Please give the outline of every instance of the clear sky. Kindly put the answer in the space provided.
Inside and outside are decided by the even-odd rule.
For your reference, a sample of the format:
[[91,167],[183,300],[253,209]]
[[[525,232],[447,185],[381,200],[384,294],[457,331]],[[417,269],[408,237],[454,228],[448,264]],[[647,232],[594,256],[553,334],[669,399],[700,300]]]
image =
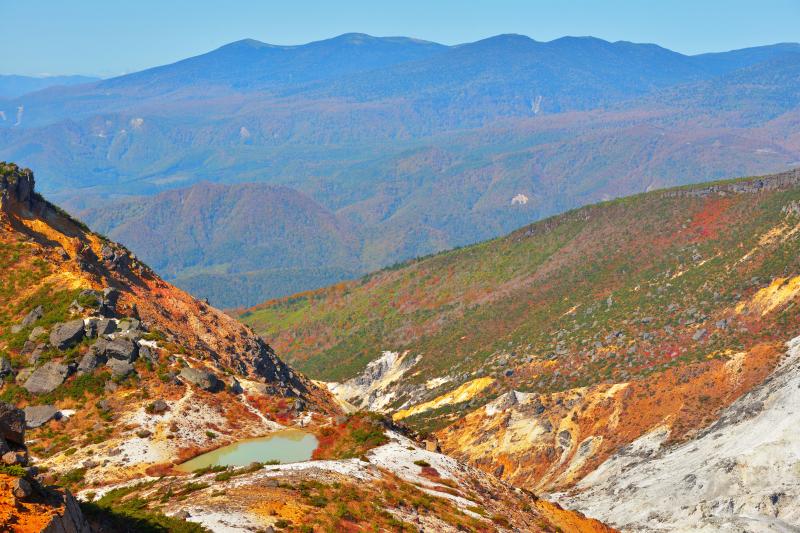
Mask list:
[[4,25],[0,37],[0,73],[33,75],[50,74],[88,74],[111,76],[174,61],[211,50],[223,44],[248,37],[276,44],[299,44],[350,32],[361,32],[379,36],[404,35],[450,44],[472,41],[502,33],[520,33],[542,41],[568,35],[590,35],[613,41],[653,42],[686,54],[717,51],[778,42],[800,41],[800,0],[331,0],[327,1],[295,0],[282,2],[267,0],[0,0],[0,18]]

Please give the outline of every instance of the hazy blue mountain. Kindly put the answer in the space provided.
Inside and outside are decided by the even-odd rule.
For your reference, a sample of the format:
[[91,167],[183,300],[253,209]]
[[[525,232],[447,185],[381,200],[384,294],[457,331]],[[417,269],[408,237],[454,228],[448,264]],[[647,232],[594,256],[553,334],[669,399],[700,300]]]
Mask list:
[[[174,64],[80,86],[50,88],[0,103],[7,117],[24,108],[17,127],[0,127],[0,158],[34,167],[42,192],[73,210],[102,208],[109,199],[158,194],[206,181],[224,184],[260,183],[288,187],[312,200],[353,233],[356,245],[345,249],[350,263],[331,262],[332,270],[321,272],[329,253],[301,239],[276,269],[310,268],[298,278],[332,281],[334,276],[376,268],[407,258],[491,238],[537,219],[588,203],[658,187],[732,176],[774,172],[800,164],[800,148],[795,132],[800,117],[797,44],[784,44],[690,57],[653,45],[572,36],[544,43],[520,35],[502,35],[453,47],[405,38],[383,38],[351,34],[300,46],[274,46],[246,39]],[[223,249],[211,255],[230,261],[231,270],[202,269],[194,274],[193,287],[227,283],[219,277],[237,275],[237,287],[258,283],[239,253],[224,257]],[[149,261],[169,276],[186,276],[195,266],[177,265],[170,249],[156,247]],[[274,288],[291,276],[274,272],[258,286]]]
[[14,75],[0,75],[0,98],[14,98],[32,92],[55,86],[63,86],[76,85],[94,82],[100,78],[77,75],[57,76],[46,76],[38,77]]

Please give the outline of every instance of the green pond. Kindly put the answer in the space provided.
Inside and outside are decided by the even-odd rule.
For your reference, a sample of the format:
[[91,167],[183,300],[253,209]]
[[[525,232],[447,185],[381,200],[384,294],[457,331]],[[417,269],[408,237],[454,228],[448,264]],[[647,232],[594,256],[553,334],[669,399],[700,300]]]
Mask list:
[[247,466],[254,462],[261,462],[278,461],[282,463],[300,462],[310,460],[313,451],[318,445],[316,437],[309,433],[298,430],[285,430],[276,432],[264,437],[243,440],[198,456],[176,467],[179,471],[190,472],[210,466]]

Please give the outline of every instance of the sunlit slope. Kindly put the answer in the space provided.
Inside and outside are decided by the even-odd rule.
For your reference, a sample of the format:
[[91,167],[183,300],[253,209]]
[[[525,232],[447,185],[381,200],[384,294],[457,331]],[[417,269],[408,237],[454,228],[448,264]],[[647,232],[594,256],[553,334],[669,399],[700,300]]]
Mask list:
[[574,210],[523,228],[503,238],[405,263],[353,282],[265,303],[242,314],[242,319],[273,341],[280,353],[314,378],[339,381],[354,377],[384,350],[407,352],[418,361],[390,388],[396,392],[390,407],[399,408],[431,400],[476,377],[493,376],[497,381],[470,401],[472,408],[510,389],[548,393],[601,383],[622,382],[708,358],[721,358],[795,330],[797,319],[790,310],[797,291],[793,277],[798,275],[798,172],[654,192]]

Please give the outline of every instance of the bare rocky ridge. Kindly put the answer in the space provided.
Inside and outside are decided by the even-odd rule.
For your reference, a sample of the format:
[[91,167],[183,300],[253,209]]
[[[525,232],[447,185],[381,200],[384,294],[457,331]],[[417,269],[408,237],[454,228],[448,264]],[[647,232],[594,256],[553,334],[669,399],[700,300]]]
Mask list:
[[25,416],[22,411],[4,402],[0,402],[0,451],[2,451],[2,465],[16,469],[0,472],[0,525],[16,533],[91,533],[91,529],[77,503],[69,491],[45,485],[35,466],[29,464],[28,451],[25,445]]
[[796,531],[800,518],[800,441],[797,430],[800,401],[800,338],[793,338],[787,345],[787,352],[779,367],[764,382],[723,411],[717,421],[693,439],[678,446],[667,446],[668,428],[656,429],[636,440],[609,459],[579,482],[571,493],[562,494],[558,499],[567,507],[580,510],[627,531]]

